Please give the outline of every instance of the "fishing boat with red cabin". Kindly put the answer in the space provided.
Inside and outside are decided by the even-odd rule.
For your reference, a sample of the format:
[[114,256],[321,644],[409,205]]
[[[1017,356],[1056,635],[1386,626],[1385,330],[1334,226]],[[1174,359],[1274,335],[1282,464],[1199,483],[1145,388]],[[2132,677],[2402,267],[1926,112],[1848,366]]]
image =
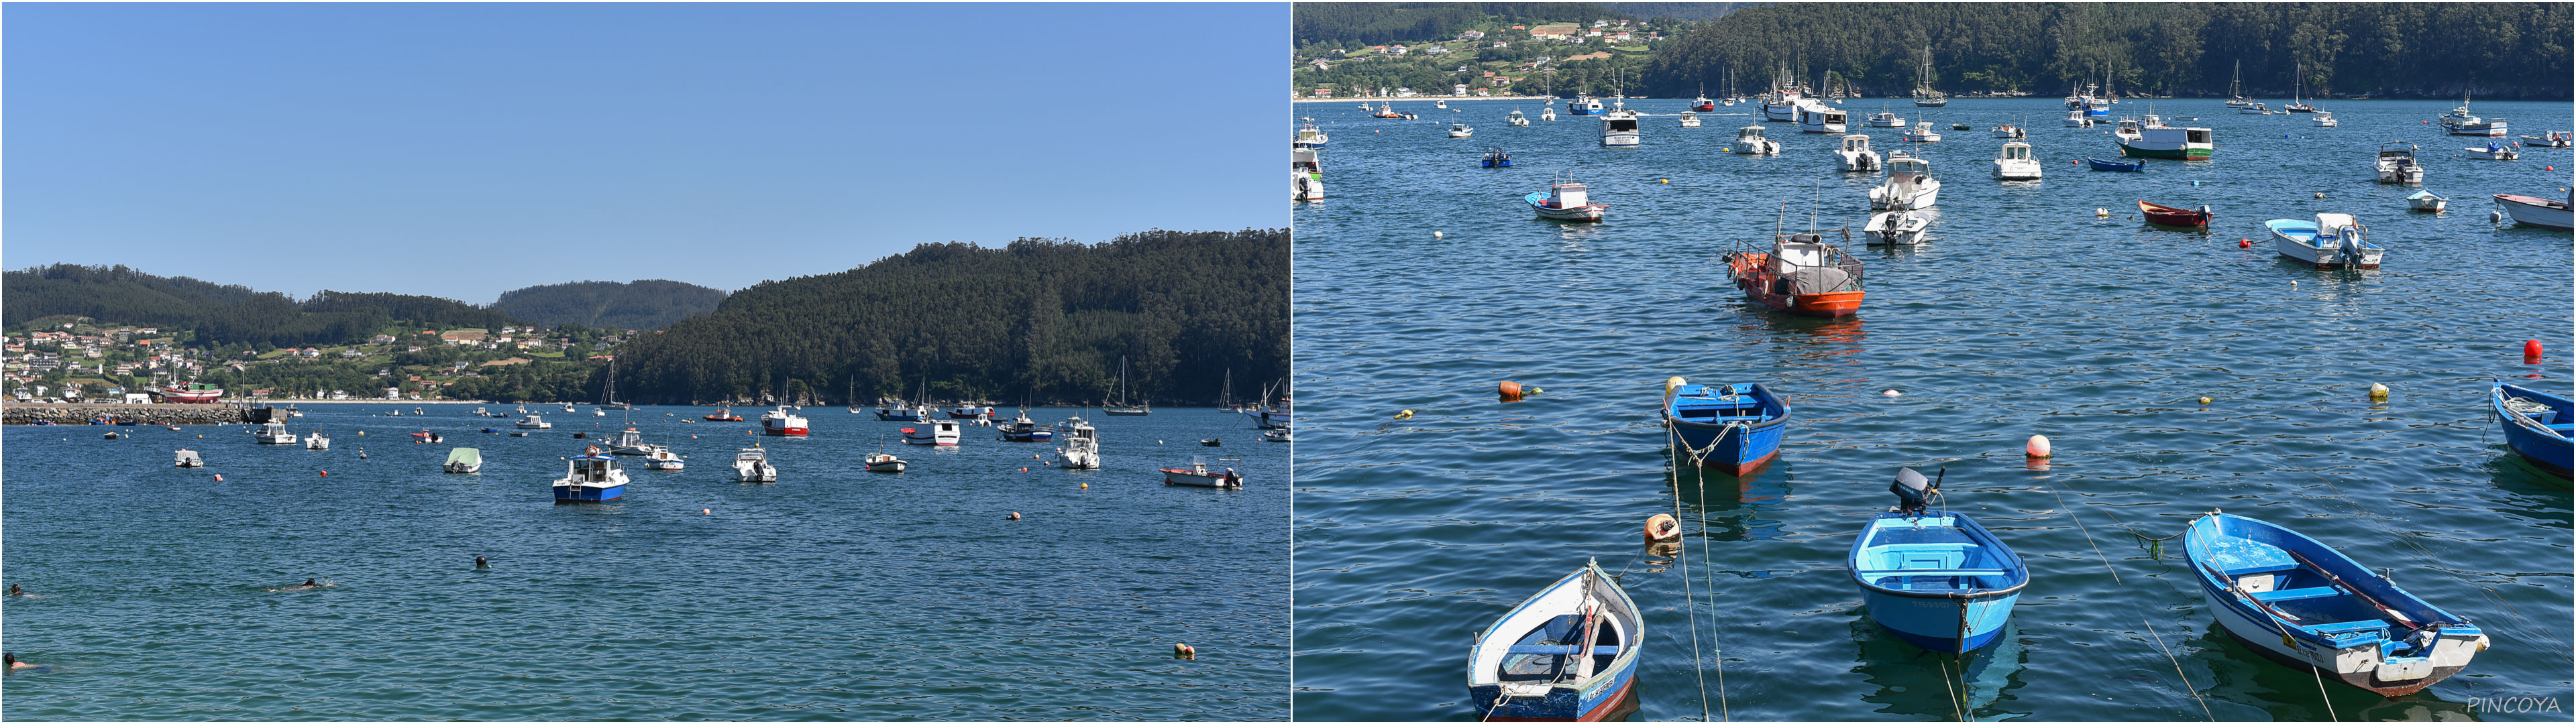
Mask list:
[[2147,223],[2159,225],[2186,227],[2207,227],[2211,218],[2211,210],[2205,205],[2196,210],[2167,206],[2139,200],[2136,204]]
[[1848,227],[1831,230],[1775,234],[1774,243],[1766,253],[1741,249],[1724,255],[1735,284],[1749,299],[1773,310],[1804,316],[1832,318],[1855,315],[1864,298],[1862,263],[1837,245],[1825,242],[1825,234],[1838,234],[1846,246],[1852,241]]
[[802,437],[808,435],[808,420],[790,411],[786,406],[782,406],[764,413],[761,418],[763,434],[769,436]]
[[212,384],[197,382],[191,382],[183,385],[175,383],[151,389],[154,393],[159,395],[164,403],[187,404],[212,404],[218,402],[224,393],[223,388]]

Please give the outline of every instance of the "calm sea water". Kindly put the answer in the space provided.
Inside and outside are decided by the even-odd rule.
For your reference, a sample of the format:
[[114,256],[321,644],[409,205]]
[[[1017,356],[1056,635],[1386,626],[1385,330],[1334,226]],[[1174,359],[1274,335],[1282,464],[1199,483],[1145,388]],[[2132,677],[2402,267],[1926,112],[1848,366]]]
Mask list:
[[[684,473],[632,467],[624,502],[556,506],[547,487],[582,445],[572,430],[614,431],[618,417],[548,415],[558,428],[523,439],[475,432],[512,421],[469,417],[470,406],[344,405],[308,405],[295,431],[323,430],[335,439],[330,452],[256,445],[239,427],[132,428],[135,438],[108,442],[97,427],[9,427],[6,432],[6,578],[40,597],[5,600],[7,651],[51,668],[7,677],[6,716],[29,719],[259,720],[910,719],[1278,719],[1287,716],[1287,445],[1261,443],[1245,417],[1206,409],[1163,409],[1148,417],[1099,418],[1106,470],[1073,472],[1041,465],[1052,446],[998,441],[992,428],[968,427],[959,448],[939,450],[897,444],[901,424],[815,407],[809,440],[748,437],[753,422],[680,424],[713,408],[642,407],[633,419],[689,460]],[[1242,492],[1165,486],[1155,468],[1187,464],[1193,455],[1230,459],[1250,480]],[[760,440],[783,473],[774,485],[732,482],[732,455]],[[486,462],[479,476],[438,472],[448,449],[479,446]],[[912,463],[904,474],[864,473],[860,458],[883,449]],[[174,470],[173,449],[201,450],[206,469]],[[317,591],[270,592],[311,577],[331,584]],[[441,430],[446,444],[412,444],[405,433]],[[1050,424],[1082,410],[1057,408],[1030,413]],[[1197,646],[1196,661],[1173,660],[1175,641]]]
[[[1347,104],[1299,104],[1333,137],[1323,159],[1328,198],[1295,211],[1300,437],[1296,460],[1296,716],[1305,719],[1471,719],[1463,664],[1473,634],[1539,588],[1596,557],[1648,611],[1640,718],[2170,720],[2563,719],[2570,702],[2570,484],[2510,457],[2486,415],[2486,390],[2495,377],[2569,386],[2570,235],[2488,223],[2487,193],[2554,194],[2569,181],[2567,149],[2530,149],[2519,163],[2454,159],[2472,141],[2425,125],[2453,102],[2325,102],[2342,127],[2313,129],[2305,116],[2238,116],[2212,100],[2156,101],[2154,112],[2217,130],[2215,161],[2154,161],[2144,175],[2085,171],[2069,159],[2118,154],[2106,130],[2065,128],[2056,99],[1962,100],[1931,114],[1948,139],[1919,148],[1944,184],[1930,243],[1917,250],[1862,249],[1870,295],[1856,320],[1786,318],[1743,301],[1715,258],[1738,242],[1765,244],[1786,203],[1788,225],[1862,226],[1874,175],[1830,171],[1831,138],[1768,123],[1785,154],[1764,159],[1723,153],[1754,107],[1720,107],[1697,130],[1677,127],[1682,101],[1647,100],[1642,149],[1603,149],[1589,117],[1509,128],[1503,116],[1535,102],[1398,103],[1421,121],[1374,121]],[[2268,519],[2325,541],[2492,632],[2496,644],[2459,677],[2392,701],[2271,663],[2224,638],[2173,543],[2154,544],[2212,508]],[[1949,500],[2001,534],[2035,569],[2005,642],[1957,664],[1874,631],[1842,564],[1860,517],[1894,502],[1885,489],[1899,467],[1946,468]],[[1670,472],[1655,412],[1664,378],[1761,382],[1792,396],[1797,416],[1778,462],[1748,478]],[[2275,260],[2262,221],[2352,212],[2392,251],[2380,271],[2319,271]],[[2456,199],[2442,216],[2406,212],[2407,188],[2372,183],[2372,152],[2389,139],[2423,145],[2430,189]],[[1610,220],[1573,226],[1534,220],[1519,198],[1558,176],[1588,182]],[[1987,174],[2000,143],[1984,130],[2008,118],[2027,121],[2046,179],[2000,184]],[[2216,210],[2209,234],[2149,229],[2133,218],[2137,199]],[[2570,127],[2567,104],[2477,102],[2525,133]],[[1639,539],[1644,519],[1677,511],[1689,532],[1684,563],[1652,554]],[[2482,711],[2481,697],[2555,697],[2544,713]],[[2060,454],[2044,471],[2027,466],[2020,448],[2030,434],[2048,434]],[[1523,403],[1496,402],[1502,379],[1547,390]],[[1515,169],[1478,169],[1479,153],[1496,145],[1515,153]],[[2549,344],[2547,365],[2520,365],[2523,340]],[[1904,146],[1893,129],[1867,129],[1881,151]],[[1473,124],[1473,139],[1444,138],[1449,121]],[[2395,391],[2384,405],[2365,398],[2374,381]],[[1857,121],[1882,102],[1845,103]]]

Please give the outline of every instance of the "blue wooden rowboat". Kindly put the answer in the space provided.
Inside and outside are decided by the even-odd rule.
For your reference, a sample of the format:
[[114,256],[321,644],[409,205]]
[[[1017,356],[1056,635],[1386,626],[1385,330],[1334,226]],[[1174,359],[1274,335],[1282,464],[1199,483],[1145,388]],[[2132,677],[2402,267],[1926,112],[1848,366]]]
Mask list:
[[1639,655],[1639,643],[1645,639],[1640,612],[1627,594],[1593,561],[1513,608],[1476,637],[1469,661],[1469,693],[1481,721],[1599,721],[1619,710],[1618,703],[1631,694]]
[[2309,668],[2359,688],[2392,697],[2413,693],[2456,674],[2490,643],[2479,627],[2418,598],[2328,546],[2290,530],[2248,517],[2213,512],[2192,522],[2185,539],[2185,552],[2223,630],[2257,654],[2294,668]]
[[2495,414],[2503,419],[2505,439],[2511,449],[2531,462],[2560,476],[2571,476],[2571,453],[2576,448],[2576,406],[2569,398],[2499,381],[2491,391],[2491,400]]
[[2144,160],[2107,160],[2088,156],[2086,160],[2091,169],[2099,171],[2130,172],[2142,172],[2145,166]]
[[1512,160],[1508,153],[1501,148],[1497,147],[1489,150],[1482,159],[1482,168],[1507,168],[1512,166]]
[[1925,650],[1963,654],[1995,642],[2008,622],[2018,596],[2029,580],[2029,570],[2020,557],[1990,532],[1965,514],[1927,508],[1927,498],[1937,492],[1939,480],[1928,480],[1912,469],[1901,469],[1891,489],[1902,501],[1898,509],[1873,516],[1853,544],[1847,562],[1851,575],[1862,589],[1869,618],[1898,638]]
[[1693,459],[1702,467],[1742,477],[1776,459],[1791,413],[1789,406],[1760,383],[1746,383],[1709,385],[1691,384],[1677,376],[1668,382],[1663,415],[1676,459]]

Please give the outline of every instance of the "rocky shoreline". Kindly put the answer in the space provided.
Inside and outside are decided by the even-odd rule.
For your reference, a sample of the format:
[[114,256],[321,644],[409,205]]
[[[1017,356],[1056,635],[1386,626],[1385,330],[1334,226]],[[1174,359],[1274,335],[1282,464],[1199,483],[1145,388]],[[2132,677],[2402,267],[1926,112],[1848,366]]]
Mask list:
[[0,406],[0,425],[29,425],[41,420],[60,425],[86,425],[90,420],[104,418],[139,421],[147,424],[212,425],[265,422],[267,408],[245,408],[226,405],[200,404],[78,404],[56,403],[12,403]]

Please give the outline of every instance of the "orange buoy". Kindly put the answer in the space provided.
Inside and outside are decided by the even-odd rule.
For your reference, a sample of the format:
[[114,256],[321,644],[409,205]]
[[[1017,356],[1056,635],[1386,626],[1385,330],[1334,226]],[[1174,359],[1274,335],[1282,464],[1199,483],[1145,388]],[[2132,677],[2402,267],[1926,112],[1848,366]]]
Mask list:
[[2543,356],[2543,345],[2539,340],[2527,340],[2523,348],[2523,352],[2526,364],[2539,364]]
[[1503,381],[1498,384],[1498,396],[1504,402],[1517,401],[1523,397],[1521,386],[1517,382],[1509,381]]
[[1674,541],[1681,537],[1679,524],[1671,515],[1659,513],[1650,517],[1644,524],[1644,538],[1650,543]]
[[223,482],[223,477],[219,474],[215,475],[215,480],[218,482]]
[[2050,440],[2043,435],[2033,435],[2026,444],[2026,456],[2033,458],[2052,458]]
[[1016,512],[1011,512],[1007,517],[1008,520],[1021,520],[1021,515]]
[[1080,486],[1081,489],[1088,489],[1088,484],[1083,482]]
[[2250,239],[2240,239],[2240,243],[2239,245],[2240,249],[2251,247]]
[[327,471],[319,471],[319,476],[326,477],[328,475]]

